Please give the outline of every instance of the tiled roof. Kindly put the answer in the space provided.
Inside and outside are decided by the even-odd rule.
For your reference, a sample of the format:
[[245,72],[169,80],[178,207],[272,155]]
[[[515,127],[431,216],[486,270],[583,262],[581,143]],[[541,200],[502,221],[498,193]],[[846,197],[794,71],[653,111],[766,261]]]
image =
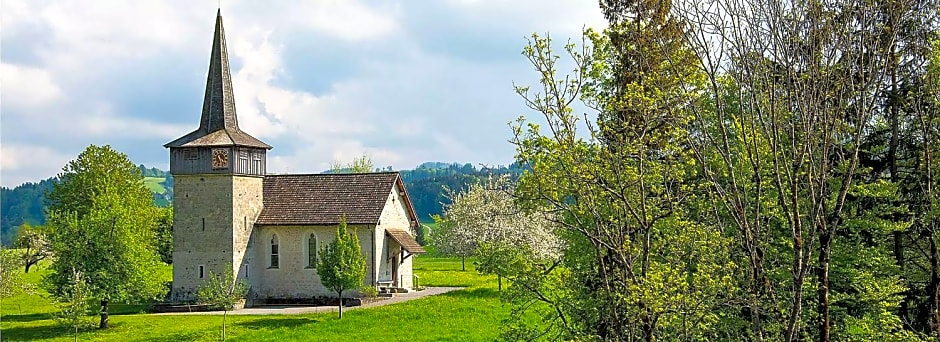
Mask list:
[[420,244],[406,231],[398,229],[389,229],[385,232],[403,247],[402,248],[413,254],[424,253],[426,252]]
[[393,187],[400,182],[398,172],[383,172],[381,173],[346,174],[269,175],[265,176],[263,182],[263,199],[264,207],[255,223],[261,225],[337,225],[340,218],[345,213],[348,224],[363,224],[374,225],[378,223],[382,211]]
[[176,140],[165,145],[165,147],[195,147],[199,146],[203,147],[216,146],[247,146],[261,148],[271,149],[272,147],[242,131],[235,129],[222,129],[208,134],[201,130],[194,131]]

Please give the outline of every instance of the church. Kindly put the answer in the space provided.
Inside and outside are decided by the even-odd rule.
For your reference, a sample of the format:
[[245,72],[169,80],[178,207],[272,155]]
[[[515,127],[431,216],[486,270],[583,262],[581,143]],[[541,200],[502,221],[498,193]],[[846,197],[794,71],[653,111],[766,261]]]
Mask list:
[[321,284],[316,269],[317,252],[333,240],[340,218],[345,215],[349,231],[357,233],[367,267],[363,285],[379,288],[409,289],[413,287],[412,256],[425,252],[413,237],[419,221],[399,173],[389,172],[347,174],[266,174],[266,154],[272,147],[242,130],[238,124],[222,18],[219,11],[216,20],[203,106],[198,129],[164,145],[170,152],[170,171],[174,178],[173,265],[172,299],[180,301],[191,300],[196,290],[209,276],[209,272],[221,274],[230,266],[237,280],[249,285],[248,304],[260,304],[271,300],[337,296]]

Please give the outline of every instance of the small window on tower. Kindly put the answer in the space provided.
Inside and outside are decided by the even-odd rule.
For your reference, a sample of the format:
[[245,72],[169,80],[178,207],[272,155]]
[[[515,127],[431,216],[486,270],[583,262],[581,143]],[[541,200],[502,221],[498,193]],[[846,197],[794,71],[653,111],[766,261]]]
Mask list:
[[199,272],[199,278],[202,279],[204,278],[205,274],[205,267],[204,265],[200,265],[198,266]]
[[194,160],[198,159],[198,151],[195,149],[185,149],[182,151],[183,155],[183,159],[186,160]]
[[239,151],[239,171],[242,172],[248,172],[249,164],[249,154],[247,151],[241,150],[243,151]]

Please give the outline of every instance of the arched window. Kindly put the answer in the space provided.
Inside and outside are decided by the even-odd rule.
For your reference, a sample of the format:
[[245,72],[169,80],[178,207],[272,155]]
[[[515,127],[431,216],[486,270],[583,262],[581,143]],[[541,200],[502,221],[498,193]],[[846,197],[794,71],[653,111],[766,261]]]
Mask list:
[[308,238],[307,254],[308,258],[308,263],[307,268],[316,268],[317,262],[317,240],[315,234],[311,233]]
[[276,234],[274,234],[271,239],[271,241],[270,268],[279,268],[279,243],[278,238]]

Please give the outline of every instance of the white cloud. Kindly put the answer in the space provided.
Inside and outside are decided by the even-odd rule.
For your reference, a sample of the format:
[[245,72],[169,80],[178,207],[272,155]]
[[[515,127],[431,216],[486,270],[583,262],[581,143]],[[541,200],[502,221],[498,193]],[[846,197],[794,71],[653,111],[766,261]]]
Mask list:
[[[370,154],[377,166],[409,167],[428,160],[505,163],[513,156],[505,123],[520,114],[521,104],[512,94],[512,81],[528,82],[531,70],[516,50],[507,53],[505,47],[534,31],[575,37],[586,22],[591,27],[601,15],[593,2],[468,0],[446,4],[387,1],[348,1],[342,0],[261,2],[242,0],[226,0],[223,5],[240,127],[276,147],[270,154],[270,170],[277,172],[317,172],[327,168],[332,160],[347,161],[361,154]],[[82,146],[105,143],[120,147],[135,161],[167,160],[162,144],[197,127],[216,4],[178,0],[137,2],[77,0],[5,0],[0,15],[4,52],[0,83],[3,98],[2,171],[4,185],[23,174],[36,181],[53,175]],[[343,72],[334,72],[332,64],[317,66],[324,74],[299,71],[296,60],[329,58]],[[497,45],[478,44],[477,38],[499,35]],[[30,154],[45,155],[50,164],[28,158]],[[488,52],[494,45],[504,49],[497,53]],[[312,56],[296,56],[297,50]]]
[[288,1],[266,2],[245,1],[230,5],[233,10],[230,15],[229,4],[224,4],[223,16],[232,18],[229,22],[246,27],[255,25],[285,31],[300,31],[313,30],[312,34],[319,36],[327,36],[348,41],[361,41],[380,38],[397,32],[400,26],[398,22],[399,10],[396,4],[376,5],[366,5],[360,1],[350,0],[321,0],[317,1]]
[[468,15],[480,18],[488,16],[494,17],[491,22],[509,24],[535,28],[539,32],[549,31],[567,36],[577,36],[585,26],[598,29],[606,27],[606,22],[595,1],[547,0],[517,0],[513,1],[497,0],[451,0],[451,4],[458,7]]
[[68,154],[56,149],[47,146],[3,143],[0,147],[0,171],[2,171],[2,179],[0,179],[0,185],[7,187],[13,187],[28,181],[36,182],[55,175],[72,157]]
[[380,8],[376,9],[370,8],[356,1],[340,0],[328,0],[330,1],[304,2],[308,5],[298,13],[307,12],[308,15],[301,15],[301,22],[340,38],[348,40],[361,40],[377,38],[393,33],[399,28],[395,18],[396,13],[395,8]]
[[0,63],[0,90],[4,104],[20,110],[27,110],[50,105],[61,97],[62,91],[53,79],[52,74],[47,70],[39,68],[4,63]]

